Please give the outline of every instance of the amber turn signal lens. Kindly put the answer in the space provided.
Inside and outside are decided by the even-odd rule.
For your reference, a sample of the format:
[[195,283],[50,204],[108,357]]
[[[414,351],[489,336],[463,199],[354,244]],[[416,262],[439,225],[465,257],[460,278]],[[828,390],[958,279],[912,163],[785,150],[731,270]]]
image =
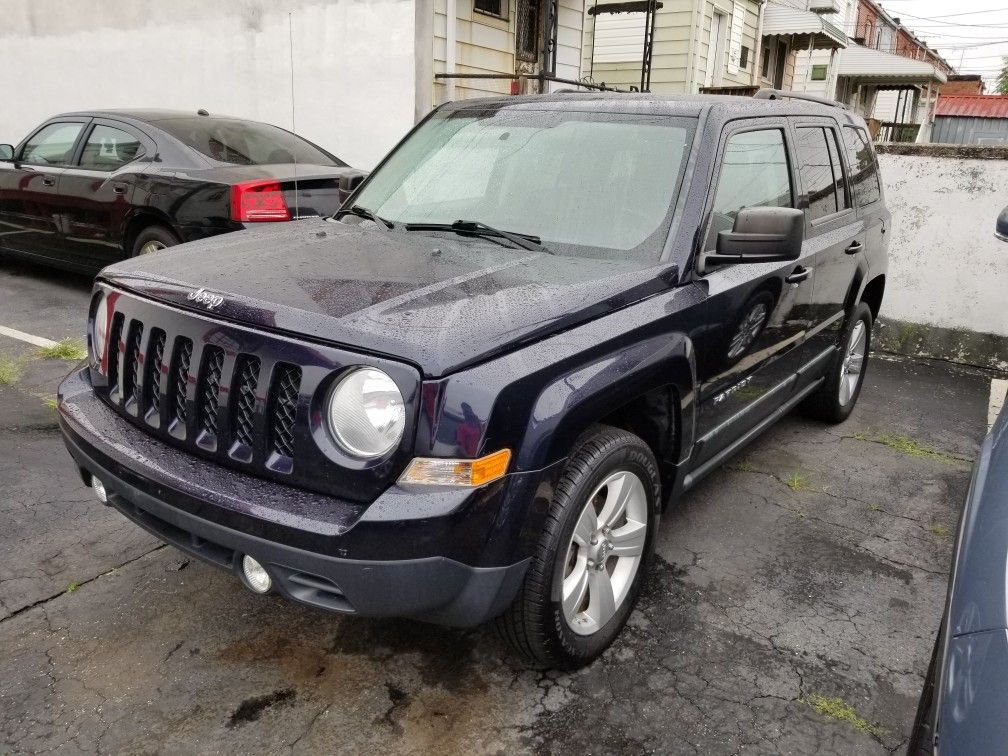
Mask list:
[[417,458],[413,460],[400,478],[400,483],[433,485],[475,487],[487,484],[504,476],[510,463],[511,453],[509,449],[502,449],[492,454],[473,460],[457,459]]

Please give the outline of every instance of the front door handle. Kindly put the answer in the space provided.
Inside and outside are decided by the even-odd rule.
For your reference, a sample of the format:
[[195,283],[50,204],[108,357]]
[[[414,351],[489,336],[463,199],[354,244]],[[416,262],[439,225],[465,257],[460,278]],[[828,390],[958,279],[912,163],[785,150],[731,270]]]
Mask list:
[[114,184],[112,188],[114,193],[119,195],[125,194],[127,190],[127,186],[123,184]]
[[812,269],[801,266],[797,266],[794,271],[783,280],[790,284],[797,284],[808,278]]
[[50,187],[54,187],[56,184],[56,178],[51,176],[44,176],[42,180],[43,186]]
[[857,254],[863,250],[863,244],[859,241],[856,240],[849,245],[849,246],[845,248],[845,253],[849,255]]

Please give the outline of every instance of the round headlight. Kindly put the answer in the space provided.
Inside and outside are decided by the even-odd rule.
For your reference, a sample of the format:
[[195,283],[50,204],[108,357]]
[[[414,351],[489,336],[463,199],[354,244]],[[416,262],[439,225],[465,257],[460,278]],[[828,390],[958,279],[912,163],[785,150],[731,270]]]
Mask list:
[[107,336],[108,324],[106,301],[106,297],[103,293],[98,295],[97,301],[94,308],[91,335],[91,342],[92,356],[96,365],[100,366],[104,357]]
[[336,441],[343,450],[356,457],[371,458],[381,456],[397,446],[403,435],[405,427],[405,408],[403,398],[395,382],[384,372],[371,368],[359,368],[342,378],[332,391],[327,405],[327,419],[330,432]]

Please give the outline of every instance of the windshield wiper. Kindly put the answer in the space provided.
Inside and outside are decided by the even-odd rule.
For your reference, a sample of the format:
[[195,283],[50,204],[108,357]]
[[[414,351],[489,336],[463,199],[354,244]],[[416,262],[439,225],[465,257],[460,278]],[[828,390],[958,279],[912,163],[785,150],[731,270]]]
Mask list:
[[533,235],[501,230],[490,226],[480,221],[466,220],[457,220],[452,223],[430,223],[426,222],[406,223],[404,227],[406,231],[423,230],[445,230],[463,234],[487,237],[499,237],[507,240],[518,246],[527,250],[554,254],[551,250],[541,243],[540,237]]
[[377,215],[369,209],[356,204],[347,209],[338,211],[333,217],[338,220],[345,215],[350,214],[382,225],[388,229],[393,229],[394,223]]

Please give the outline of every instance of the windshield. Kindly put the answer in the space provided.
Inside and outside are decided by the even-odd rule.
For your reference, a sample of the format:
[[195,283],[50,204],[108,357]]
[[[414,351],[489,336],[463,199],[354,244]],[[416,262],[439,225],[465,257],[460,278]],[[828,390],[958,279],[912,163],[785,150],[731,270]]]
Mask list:
[[247,121],[202,117],[168,119],[156,122],[160,128],[202,154],[219,162],[237,165],[256,165],[294,163],[330,166],[345,166],[343,162],[300,137],[272,125]]
[[375,172],[354,202],[383,218],[404,223],[451,223],[458,220],[475,221],[510,232],[532,235],[557,252],[590,257],[657,259],[669,228],[695,126],[695,119],[622,114],[527,110],[507,107],[490,110],[465,109],[429,119]]

